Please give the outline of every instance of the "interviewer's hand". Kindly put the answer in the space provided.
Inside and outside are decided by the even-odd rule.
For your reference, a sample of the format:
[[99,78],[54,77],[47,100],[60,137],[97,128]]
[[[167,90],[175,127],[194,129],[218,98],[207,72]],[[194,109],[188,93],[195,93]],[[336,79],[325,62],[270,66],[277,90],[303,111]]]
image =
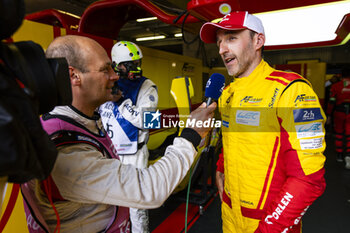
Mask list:
[[188,120],[192,121],[195,120],[196,124],[194,124],[194,126],[189,127],[193,129],[202,137],[200,138],[204,138],[207,135],[211,128],[212,127],[203,127],[205,126],[200,127],[199,128],[197,122],[204,122],[213,118],[215,109],[216,109],[217,105],[214,101],[213,103],[206,108],[206,103],[202,103],[198,108],[191,112],[190,116]]

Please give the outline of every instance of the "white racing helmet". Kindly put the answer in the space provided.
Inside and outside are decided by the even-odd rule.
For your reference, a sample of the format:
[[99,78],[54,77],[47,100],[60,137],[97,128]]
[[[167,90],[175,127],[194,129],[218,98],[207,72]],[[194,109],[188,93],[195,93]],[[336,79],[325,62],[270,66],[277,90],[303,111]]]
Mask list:
[[112,61],[116,63],[116,65],[119,65],[119,63],[128,61],[132,61],[139,60],[143,57],[141,49],[134,43],[133,42],[125,41],[118,41],[113,47],[111,53]]

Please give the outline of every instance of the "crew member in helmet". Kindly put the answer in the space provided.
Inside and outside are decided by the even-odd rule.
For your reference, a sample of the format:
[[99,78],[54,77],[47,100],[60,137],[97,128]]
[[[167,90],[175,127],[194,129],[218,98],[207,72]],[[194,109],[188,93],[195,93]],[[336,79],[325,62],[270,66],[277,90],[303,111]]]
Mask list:
[[[147,129],[143,129],[143,111],[155,111],[158,103],[157,87],[151,80],[142,76],[141,61],[143,56],[141,50],[135,43],[127,41],[120,41],[113,46],[111,53],[114,70],[119,74],[120,78],[116,81],[113,89],[114,95],[113,101],[107,102],[101,106],[99,110],[101,115],[104,127],[108,133],[119,156],[120,160],[123,164],[131,164],[139,168],[143,168],[147,167],[149,154],[147,146],[147,142],[149,137],[149,133]],[[136,209],[130,208],[130,215],[133,233],[144,232],[149,232],[148,227],[148,215],[147,210]]]

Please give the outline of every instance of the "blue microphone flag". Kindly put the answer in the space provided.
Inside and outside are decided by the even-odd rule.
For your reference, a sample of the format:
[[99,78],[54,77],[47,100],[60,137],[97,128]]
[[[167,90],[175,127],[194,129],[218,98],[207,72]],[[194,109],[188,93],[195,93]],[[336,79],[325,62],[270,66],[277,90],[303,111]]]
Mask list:
[[213,99],[218,100],[219,98],[220,97],[225,85],[225,78],[222,74],[218,73],[213,73],[208,80],[206,85],[205,92],[205,97]]

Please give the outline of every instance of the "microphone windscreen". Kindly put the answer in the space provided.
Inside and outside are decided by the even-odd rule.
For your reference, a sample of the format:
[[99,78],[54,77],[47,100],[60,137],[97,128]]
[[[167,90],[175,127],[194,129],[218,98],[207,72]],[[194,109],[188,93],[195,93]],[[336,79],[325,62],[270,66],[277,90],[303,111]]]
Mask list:
[[218,100],[224,88],[225,84],[225,78],[222,74],[218,73],[213,73],[208,80],[206,85],[205,92],[205,97],[209,98],[209,97],[213,99]]

